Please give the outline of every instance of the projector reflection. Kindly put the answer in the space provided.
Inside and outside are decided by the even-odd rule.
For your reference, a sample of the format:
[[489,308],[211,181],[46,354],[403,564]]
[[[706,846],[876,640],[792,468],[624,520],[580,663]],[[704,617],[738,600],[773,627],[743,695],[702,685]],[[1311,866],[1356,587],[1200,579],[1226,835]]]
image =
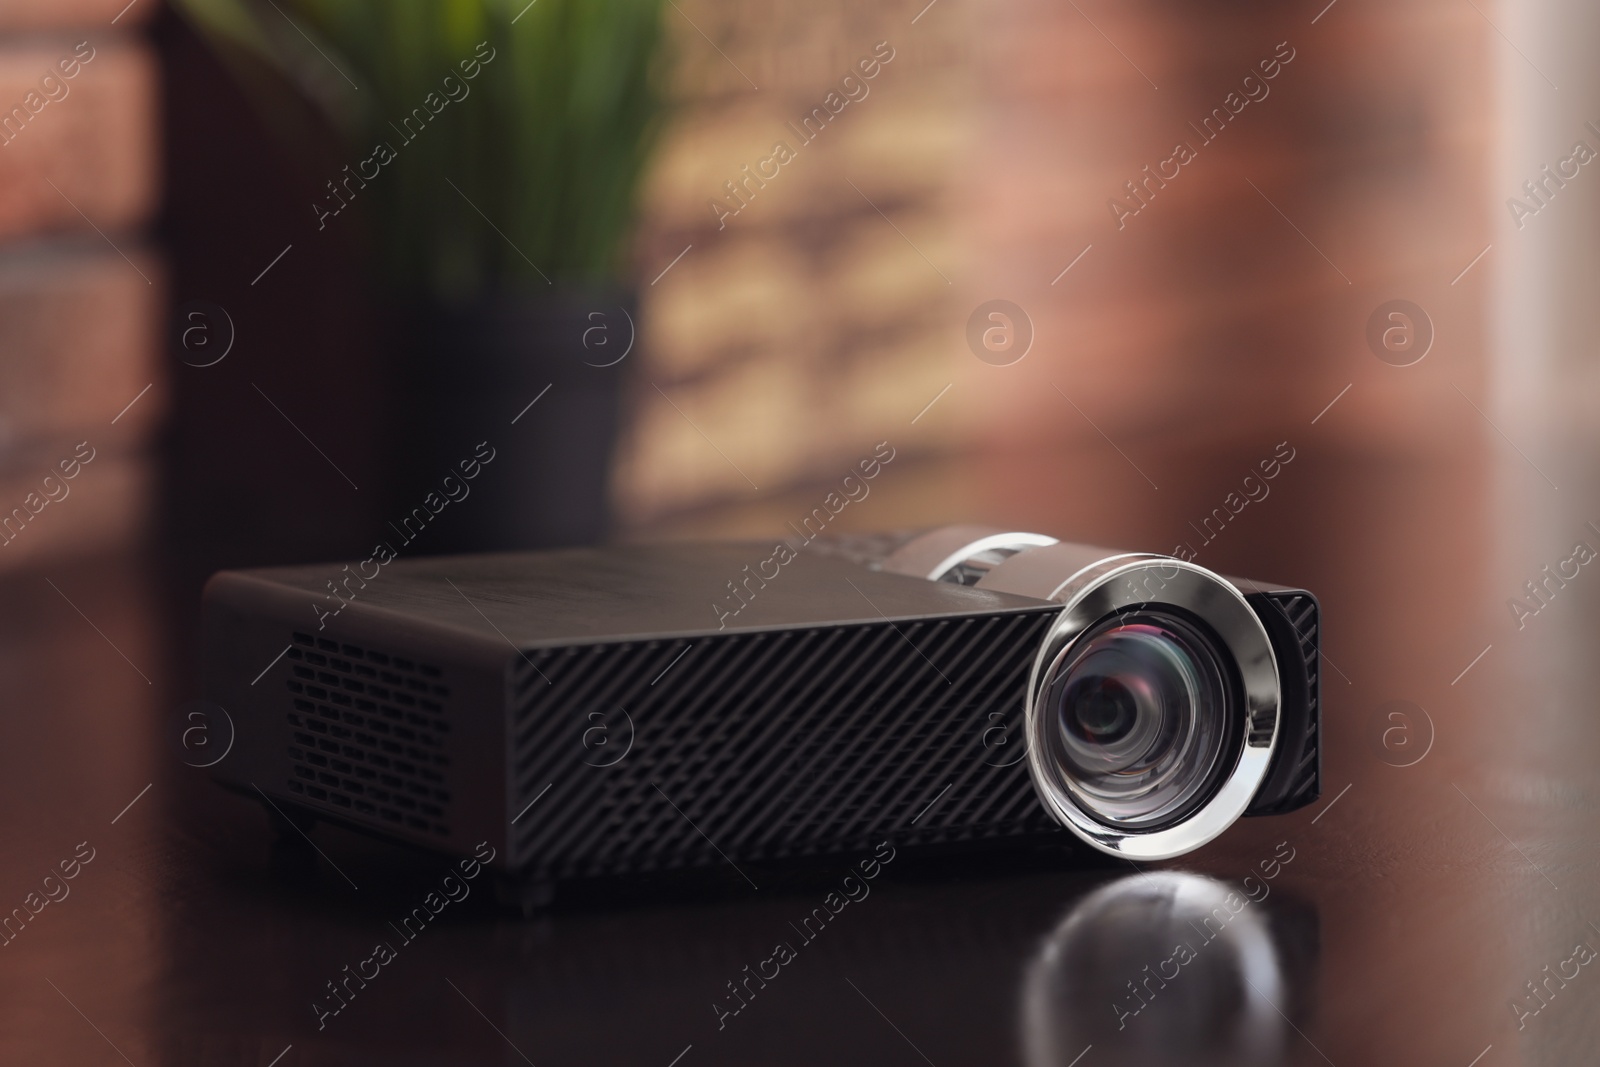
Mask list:
[[1210,878],[1170,871],[1122,878],[1086,896],[1046,938],[1026,971],[1020,1001],[1023,1050],[1028,1067],[1067,1067],[1092,1044],[1095,1064],[1255,1066],[1285,1062],[1296,1036],[1290,1022],[1306,999],[1305,985],[1316,953],[1316,919],[1278,898],[1253,900],[1238,888]]

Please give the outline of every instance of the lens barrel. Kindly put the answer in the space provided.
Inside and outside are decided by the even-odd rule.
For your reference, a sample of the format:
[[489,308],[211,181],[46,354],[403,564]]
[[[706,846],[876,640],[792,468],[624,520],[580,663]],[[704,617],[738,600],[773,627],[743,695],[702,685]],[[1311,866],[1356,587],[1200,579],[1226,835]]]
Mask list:
[[1273,647],[1264,626],[1239,589],[1218,574],[1176,558],[1063,543],[1041,535],[974,527],[945,527],[906,541],[881,562],[884,570],[1060,602],[1063,607],[1035,659],[1024,708],[1027,756],[1034,785],[1047,809],[1068,829],[1100,851],[1135,859],[1161,859],[1183,854],[1213,839],[1242,815],[1268,772],[1278,734],[1281,688]]

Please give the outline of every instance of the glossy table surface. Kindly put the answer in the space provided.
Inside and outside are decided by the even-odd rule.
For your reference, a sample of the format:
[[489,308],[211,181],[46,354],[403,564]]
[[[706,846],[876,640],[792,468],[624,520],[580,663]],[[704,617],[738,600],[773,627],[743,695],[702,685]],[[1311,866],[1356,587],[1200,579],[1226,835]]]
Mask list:
[[[1432,485],[1443,497],[1401,503],[1385,538],[1347,537],[1288,577],[1322,592],[1326,634],[1326,792],[1314,807],[1285,817],[1248,820],[1181,862],[1073,870],[1048,861],[890,864],[809,939],[795,926],[852,872],[846,867],[782,872],[697,892],[579,900],[528,921],[494,907],[481,883],[411,940],[392,925],[442,883],[444,862],[400,855],[353,835],[318,831],[321,858],[273,847],[258,805],[214,788],[173,726],[193,696],[192,617],[168,611],[161,568],[140,559],[61,562],[7,576],[0,668],[6,711],[0,889],[4,907],[38,910],[0,949],[0,1062],[74,1064],[681,1064],[1254,1064],[1589,1063],[1600,1042],[1596,865],[1592,626],[1599,582],[1582,573],[1520,630],[1494,580],[1505,546],[1462,520],[1493,493],[1482,474],[1307,462],[1306,481],[1337,506],[1395,498],[1395,485]],[[328,987],[369,962],[379,941],[391,948],[374,978],[335,1000]],[[1574,520],[1559,535],[1600,540]]]

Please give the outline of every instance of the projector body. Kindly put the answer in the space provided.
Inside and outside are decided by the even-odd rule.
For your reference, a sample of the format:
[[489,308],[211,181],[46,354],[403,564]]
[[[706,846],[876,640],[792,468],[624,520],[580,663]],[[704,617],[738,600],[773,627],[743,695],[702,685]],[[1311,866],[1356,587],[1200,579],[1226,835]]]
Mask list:
[[[237,731],[232,753],[212,773],[302,829],[321,819],[460,857],[489,842],[495,868],[536,890],[573,879],[855,853],[889,840],[896,848],[1010,841],[1076,842],[1039,800],[1024,751],[1023,724],[1031,673],[1063,605],[1050,599],[894,572],[882,560],[810,548],[777,557],[765,543],[643,546],[387,561],[373,572],[332,565],[221,572],[205,592],[205,697],[228,710]],[[1299,590],[1265,589],[1245,595],[1266,624],[1285,684],[1285,720],[1296,719],[1246,815],[1288,811],[1315,798],[1318,788],[1315,601]]]

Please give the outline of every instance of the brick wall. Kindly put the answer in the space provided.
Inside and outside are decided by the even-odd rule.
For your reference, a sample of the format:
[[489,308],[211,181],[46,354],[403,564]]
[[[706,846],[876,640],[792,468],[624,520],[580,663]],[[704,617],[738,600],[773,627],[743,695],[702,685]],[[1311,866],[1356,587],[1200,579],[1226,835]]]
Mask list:
[[100,549],[137,542],[146,524],[154,475],[146,452],[162,414],[167,393],[160,360],[165,296],[162,262],[142,235],[158,204],[158,69],[140,27],[155,12],[156,0],[104,3],[93,0],[13,0],[0,11],[0,570],[62,554]]
[[[1452,385],[1475,396],[1484,370],[1483,269],[1455,278],[1491,240],[1487,188],[1492,33],[1470,6],[1427,0],[1384,6],[1289,7],[1253,0],[1198,9],[1179,3],[918,1],[868,6],[685,0],[665,14],[683,64],[680,110],[653,171],[640,268],[647,327],[637,417],[615,485],[623,516],[637,534],[774,532],[816,503],[859,452],[887,437],[899,452],[871,507],[846,511],[840,523],[880,526],[989,518],[1087,539],[1170,549],[1189,519],[1209,511],[1239,476],[1287,436],[1329,455],[1437,455],[1479,418]],[[870,91],[720,227],[712,201],[882,38],[898,51]],[[1431,358],[1404,370],[1381,363],[1365,344],[1366,319],[1379,304],[1398,297],[1422,304],[1439,333]],[[969,314],[995,297],[1020,304],[1033,320],[1035,345],[1022,362],[1000,368],[976,360],[964,338]],[[1107,203],[1170,154],[1178,139],[1194,142],[1199,155],[1120,228]],[[1285,42],[1294,56],[1211,144],[1191,130]],[[1327,522],[1304,510],[1278,523],[1315,544]],[[1260,540],[1218,550],[1270,555],[1285,539],[1260,526]],[[1310,422],[1348,384],[1352,387],[1325,419]]]
[[[649,181],[641,246],[644,369],[615,483],[623,524],[636,530],[731,533],[773,530],[804,513],[881,440],[898,449],[892,488],[908,489],[913,465],[949,450],[946,432],[911,420],[949,381],[949,294],[963,262],[950,179],[971,136],[973,72],[960,41],[967,15],[960,8],[936,27],[930,18],[911,23],[921,5],[781,2],[753,6],[706,0],[666,8],[665,18],[680,60],[680,104]],[[804,117],[831,104],[839,113],[805,128]],[[780,141],[795,153],[789,162],[770,162]],[[675,256],[692,245],[681,260],[650,284]]]

